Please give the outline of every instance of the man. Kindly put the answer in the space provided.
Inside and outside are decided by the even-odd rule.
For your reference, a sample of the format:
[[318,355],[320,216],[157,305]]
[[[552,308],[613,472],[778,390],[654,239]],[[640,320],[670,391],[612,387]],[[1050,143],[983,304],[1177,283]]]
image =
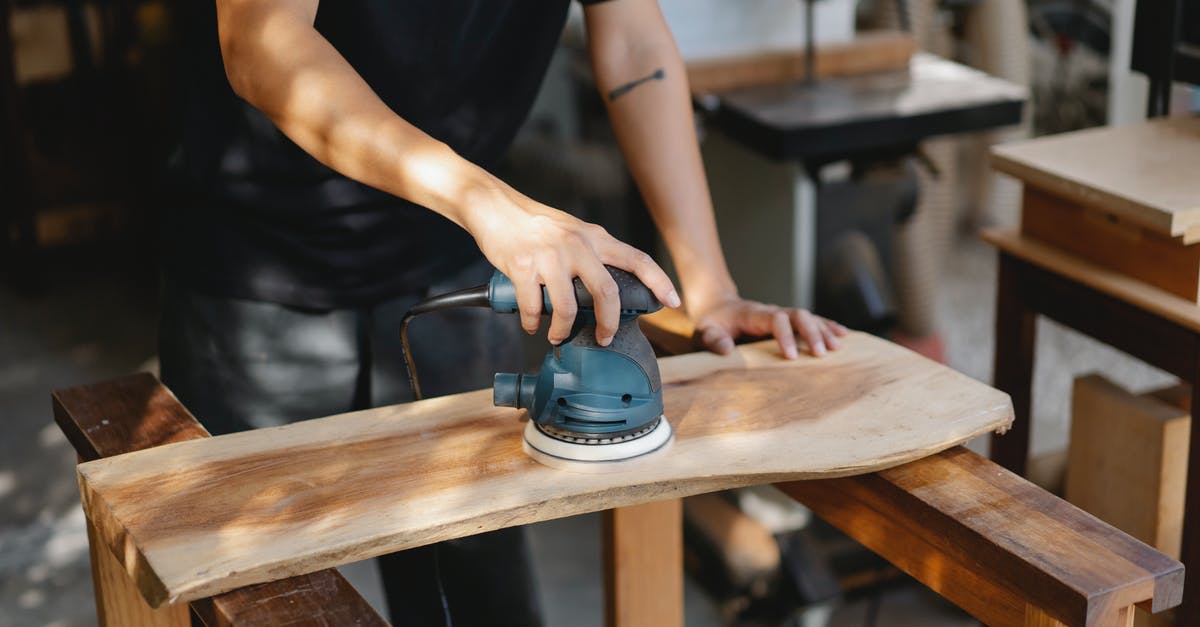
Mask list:
[[[670,279],[649,256],[612,238],[603,229],[527,198],[489,173],[528,112],[562,28],[570,0],[336,0],[217,0],[215,6],[184,2],[187,119],[178,170],[194,201],[168,214],[161,357],[164,380],[214,433],[253,428],[409,399],[395,337],[399,315],[424,295],[486,281],[493,265],[515,281],[523,329],[533,334],[541,318],[541,285],[554,305],[547,336],[554,344],[567,338],[576,310],[571,283],[578,276],[596,297],[597,341],[607,346],[618,326],[619,306],[605,263],[632,271],[669,307],[683,304]],[[816,356],[836,347],[845,328],[804,311],[741,300],[724,264],[695,136],[684,68],[655,0],[584,0],[590,55],[619,143],[677,268],[689,314],[708,348],[727,353],[738,335],[775,335],[786,358],[797,357],[796,331]],[[380,559],[394,624],[540,624],[521,530],[509,530]],[[517,344],[498,316],[463,310],[414,325],[413,351],[432,394],[482,387],[497,363],[513,359]]]

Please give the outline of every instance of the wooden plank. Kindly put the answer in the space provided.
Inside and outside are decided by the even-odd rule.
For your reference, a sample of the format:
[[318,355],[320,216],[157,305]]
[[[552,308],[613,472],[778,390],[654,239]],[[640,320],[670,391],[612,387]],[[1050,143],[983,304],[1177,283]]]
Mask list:
[[[800,81],[805,78],[805,50],[787,50],[727,58],[694,61],[685,64],[691,91],[696,95],[745,87]],[[828,44],[817,47],[814,62],[814,73],[821,78],[905,70],[917,48],[911,35],[897,31],[872,31],[858,34],[852,41]]]
[[[1075,379],[1072,401],[1072,417],[1066,495],[1067,500],[1169,556],[1179,559],[1182,532],[1190,418],[1187,412],[1160,400],[1152,394],[1134,395],[1098,374]],[[1161,394],[1173,394],[1181,386],[1174,386]]]
[[[906,499],[896,499],[897,511],[877,507],[879,503],[865,504],[827,484],[817,497],[836,497],[826,508],[816,508],[811,500],[806,502],[820,515],[844,530],[856,529],[851,535],[868,546],[883,546],[882,555],[989,625],[1027,624],[1056,625],[1064,624],[1030,602],[1027,587],[1042,590],[1038,580],[1018,580],[1012,589],[977,575],[988,572],[989,562],[979,562],[969,569],[923,538],[917,537],[897,521],[905,519],[912,511]],[[948,452],[908,463],[888,473],[904,471],[943,479],[940,492],[952,496],[942,504],[960,502],[977,503],[975,491],[956,477],[953,469],[946,470]],[[693,328],[686,316],[673,310],[664,310],[661,314],[642,319],[649,337],[659,345],[685,346],[691,339]],[[1154,393],[1156,397],[1187,411],[1192,400],[1188,386],[1174,386]],[[1069,538],[1050,537],[1022,546],[1025,555],[1062,551],[1070,552],[1076,548],[1057,546]],[[1115,623],[1128,626],[1131,615],[1127,607],[1096,618],[1095,624]],[[1163,624],[1170,620],[1171,611],[1152,615],[1138,608],[1137,620],[1152,619],[1134,624],[1146,627]],[[1173,593],[1166,589],[1156,605],[1160,610],[1179,600],[1169,598]],[[852,483],[865,484],[868,493],[874,489],[868,476],[854,477]],[[910,486],[919,492],[927,489],[920,482]],[[1113,541],[1117,544],[1129,541],[1118,534]],[[685,503],[700,498],[715,498],[715,494],[689,498]],[[1016,486],[1025,492],[1029,485],[1018,482]],[[986,470],[982,474],[999,473],[999,469]],[[884,484],[904,490],[910,487]],[[918,529],[924,529],[924,523],[918,520]],[[1089,551],[1090,547],[1079,547],[1079,551]],[[1007,532],[1002,528],[995,531],[1002,534]],[[968,480],[977,473],[967,473]]]
[[1192,331],[1200,332],[1200,307],[1195,303],[1171,294],[1133,278],[1075,257],[1056,248],[1006,229],[995,228],[986,230],[982,234],[983,239],[1011,255],[1105,294],[1126,302]]
[[1183,565],[964,448],[956,447],[918,461],[868,475],[816,481],[792,482],[776,485],[818,515],[987,624],[1022,625],[1030,603],[1053,619],[1072,625],[1116,625],[1127,619],[1128,607],[1140,603],[1157,612],[1178,604],[1182,598]]
[[337,570],[328,569],[305,575],[245,587],[212,597],[192,602],[191,606],[207,627],[242,627],[288,625],[383,627],[387,624],[348,581]]
[[169,390],[148,373],[140,373],[111,381],[54,391],[52,397],[54,418],[82,460],[89,461],[177,442],[211,437]]
[[[54,417],[82,459],[100,459],[170,443],[206,438],[210,435],[180,403],[171,392],[150,375],[143,373],[112,381],[56,391],[53,395]],[[323,624],[383,626],[385,622],[336,570],[326,570],[236,590],[192,602],[191,607],[209,627],[297,624]],[[99,538],[90,519],[87,526],[100,624],[116,626],[150,624],[189,624],[187,606],[180,604],[150,612],[140,592],[134,601],[128,601],[126,592],[138,590],[125,567]],[[173,623],[181,616],[184,623]]]
[[1027,604],[1023,623],[1025,627],[1066,627],[1064,623],[1055,619],[1041,609]]
[[680,498],[653,502],[604,511],[603,522],[606,626],[611,627],[682,627],[684,623],[682,508]]
[[1200,298],[1200,246],[1183,245],[1179,240],[1126,220],[1115,214],[1096,210],[1032,186],[1025,185],[1021,224],[1021,234],[1046,243],[1090,262],[1129,276],[1193,302]]
[[90,521],[87,521],[87,530],[97,616],[97,624],[101,627],[189,627],[191,623],[187,605],[164,606],[152,610],[116,558],[98,538]]
[[1087,206],[1116,214],[1168,236],[1187,237],[1200,227],[1200,177],[1195,176],[1195,164],[1200,162],[1200,117],[1160,118],[1127,126],[1095,128],[997,146],[992,149],[992,163],[995,168],[1036,186]]
[[608,474],[570,474],[532,462],[521,450],[523,413],[493,406],[486,390],[208,439],[182,442],[80,466],[80,480],[87,507],[106,542],[116,549],[152,604],[207,596],[238,587],[502,527],[770,481],[849,475],[903,463],[1010,424],[1011,408],[1007,395],[874,336],[852,333],[841,349],[822,358],[782,359],[773,340],[745,346],[728,356],[700,353],[661,360],[667,417],[676,430],[673,444],[658,455],[628,463]]

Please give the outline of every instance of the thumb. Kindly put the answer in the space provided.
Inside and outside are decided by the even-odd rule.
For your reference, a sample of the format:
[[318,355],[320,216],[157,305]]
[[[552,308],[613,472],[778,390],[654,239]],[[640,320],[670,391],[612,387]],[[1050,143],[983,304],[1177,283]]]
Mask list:
[[725,355],[730,354],[734,348],[734,341],[730,334],[721,325],[715,324],[708,324],[698,328],[698,334],[705,348],[718,354]]

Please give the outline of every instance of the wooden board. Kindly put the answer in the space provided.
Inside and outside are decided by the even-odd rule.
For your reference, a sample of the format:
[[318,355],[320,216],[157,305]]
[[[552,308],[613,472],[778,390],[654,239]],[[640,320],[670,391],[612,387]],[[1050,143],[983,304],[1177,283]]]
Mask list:
[[[1179,559],[1182,534],[1190,417],[1177,403],[1180,397],[1190,398],[1190,387],[1179,385],[1143,394],[1133,394],[1098,374],[1075,379],[1072,401],[1072,417],[1066,495],[1068,501],[1175,559]],[[1134,623],[1140,627],[1169,624],[1167,614],[1155,616],[1139,610]]]
[[1200,116],[1157,119],[1127,126],[1090,129],[997,146],[992,149],[992,162],[995,168],[1033,185],[1088,206],[1116,214],[1168,236],[1183,238],[1187,244],[1200,240],[1200,179],[1195,165],[1200,163]]
[[1012,423],[1009,397],[961,374],[870,335],[847,336],[842,349],[822,358],[781,359],[774,341],[743,346],[727,357],[706,353],[661,359],[667,415],[677,435],[669,449],[609,474],[574,474],[541,466],[521,452],[522,413],[492,406],[490,391],[485,390],[260,430],[174,444],[81,465],[78,472],[86,510],[153,606],[197,597],[456,537],[575,514],[766,482],[851,475],[905,463]]
[[[163,385],[150,375],[143,373],[111,381],[61,390],[53,394],[54,417],[82,460],[93,460],[171,443],[211,436]],[[387,624],[336,570],[329,569],[243,588],[191,602],[191,609],[209,627],[318,624],[369,626],[380,627]],[[87,526],[99,626],[125,627],[139,625],[186,626],[191,624],[187,605],[176,605],[151,611],[123,565],[99,538],[90,519]]]
[[1195,302],[1200,298],[1200,246],[1185,245],[1178,240],[1112,213],[1088,208],[1081,204],[1032,186],[1026,186],[1024,190],[1021,223],[1022,234],[1042,241],[1089,261],[1127,275],[1180,297]]
[[1017,258],[1046,269],[1098,291],[1157,315],[1184,328],[1200,332],[1200,308],[1197,304],[1117,272],[1071,255],[1052,246],[1004,228],[986,229],[981,235],[984,240]]
[[606,627],[684,627],[683,532],[681,499],[667,499],[638,505],[608,510],[603,513],[603,553],[605,588]]
[[1184,566],[1083,511],[965,448],[956,447],[911,463],[871,474],[830,480],[795,482],[776,485],[815,513],[988,625],[1021,625],[1031,610],[1068,625],[1123,625],[1134,603],[1156,613],[1179,604],[1183,592]]
[[[686,70],[691,91],[696,95],[744,87],[800,81],[805,78],[805,52],[801,50],[789,50],[720,59],[709,59],[687,63]],[[818,46],[815,52],[814,73],[821,78],[903,70],[907,68],[916,48],[915,42],[910,35],[897,31],[873,31],[859,34],[850,42]]]
[[1133,394],[1099,375],[1076,378],[1072,400],[1072,418],[1066,499],[1140,540],[1177,559],[1180,555],[1190,419],[1187,412],[1156,397],[1154,393]]

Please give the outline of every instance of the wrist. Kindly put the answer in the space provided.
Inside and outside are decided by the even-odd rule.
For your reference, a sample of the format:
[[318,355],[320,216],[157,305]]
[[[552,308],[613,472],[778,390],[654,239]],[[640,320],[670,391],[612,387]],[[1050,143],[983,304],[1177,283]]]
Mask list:
[[495,214],[498,207],[504,205],[499,200],[503,195],[503,184],[485,170],[458,155],[448,146],[440,143],[434,148],[402,160],[400,172],[404,193],[397,194],[435,211],[473,234],[480,228],[480,222]]
[[736,285],[730,276],[727,270],[710,272],[694,277],[685,277],[681,276],[680,280],[686,299],[687,311],[692,315],[699,315],[714,308],[720,304],[740,299]]

